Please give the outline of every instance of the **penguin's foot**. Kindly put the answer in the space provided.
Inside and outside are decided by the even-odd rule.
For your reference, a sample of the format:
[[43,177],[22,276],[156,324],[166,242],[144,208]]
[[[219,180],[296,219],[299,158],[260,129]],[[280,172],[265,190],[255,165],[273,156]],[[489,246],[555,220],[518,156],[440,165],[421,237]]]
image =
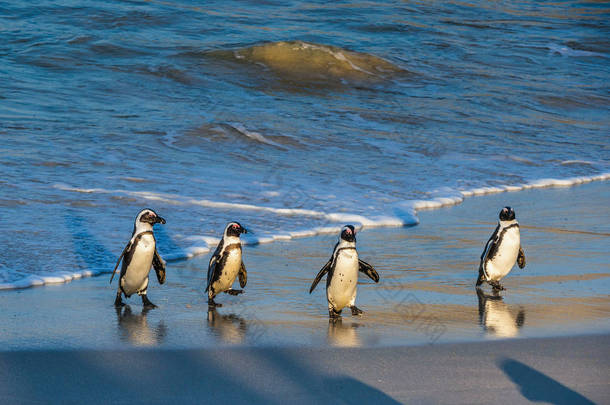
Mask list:
[[340,319],[341,317],[341,311],[337,311],[333,309],[329,309],[329,319],[334,320]]
[[208,306],[209,308],[213,308],[222,307],[222,304],[216,303],[213,299],[209,298],[208,301]]
[[145,308],[156,308],[158,307],[154,304],[148,299],[146,294],[145,294],[141,296],[142,299],[142,303]]
[[493,288],[494,291],[500,291],[507,290],[498,282],[490,282],[490,284]]
[[243,293],[245,291],[241,290],[234,289],[230,289],[224,292],[230,295],[236,296]]
[[363,311],[354,305],[354,306],[351,307],[351,311],[353,317],[354,316],[360,315],[364,313],[364,311]]
[[120,292],[119,292],[116,297],[115,300],[114,305],[116,308],[120,308],[124,306],[126,304],[122,302],[122,300]]

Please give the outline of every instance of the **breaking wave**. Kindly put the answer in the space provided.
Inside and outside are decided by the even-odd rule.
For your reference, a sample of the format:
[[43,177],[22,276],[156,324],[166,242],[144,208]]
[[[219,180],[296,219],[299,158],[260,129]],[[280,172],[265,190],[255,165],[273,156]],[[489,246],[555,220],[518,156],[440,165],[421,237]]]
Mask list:
[[[269,215],[316,218],[322,218],[332,224],[325,226],[316,226],[306,229],[261,233],[261,236],[247,234],[242,238],[245,245],[253,245],[283,240],[288,240],[338,232],[345,223],[354,223],[359,229],[367,227],[409,226],[418,225],[417,210],[434,209],[460,204],[466,198],[481,195],[538,188],[555,187],[566,187],[596,181],[610,181],[610,173],[603,173],[598,175],[573,177],[564,179],[540,179],[523,184],[476,188],[468,190],[457,191],[452,195],[426,200],[409,200],[391,207],[392,215],[378,216],[368,216],[346,213],[328,213],[314,210],[281,208],[214,201],[170,194],[124,190],[114,190],[99,188],[79,188],[57,183],[54,188],[70,192],[90,194],[105,194],[135,197],[150,201],[160,201],[174,205],[199,206],[228,209],[238,212],[249,211]],[[25,278],[12,282],[0,283],[0,290],[19,289],[48,284],[65,283],[76,279],[110,273],[111,266],[107,268],[83,270],[72,272],[63,271],[52,274],[31,275]],[[168,261],[182,260],[208,253],[215,247],[219,240],[217,237],[202,235],[193,235],[183,239],[192,246],[163,254]]]
[[260,65],[270,70],[282,79],[289,80],[293,82],[376,82],[389,79],[398,74],[407,72],[405,70],[380,57],[365,53],[352,51],[337,47],[298,41],[282,41],[268,43],[232,50],[214,51],[210,53],[215,56],[253,65]]

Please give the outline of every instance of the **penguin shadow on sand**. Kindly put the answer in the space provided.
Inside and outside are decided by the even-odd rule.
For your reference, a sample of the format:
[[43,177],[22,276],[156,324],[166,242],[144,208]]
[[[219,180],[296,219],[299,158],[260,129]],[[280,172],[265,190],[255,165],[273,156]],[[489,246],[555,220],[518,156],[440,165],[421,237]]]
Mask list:
[[161,319],[155,327],[150,327],[147,317],[150,307],[143,307],[140,313],[133,313],[129,304],[123,307],[116,307],[117,321],[120,340],[139,347],[154,346],[160,345],[164,341],[167,334],[167,327]]
[[523,326],[525,321],[525,312],[523,308],[519,308],[518,312],[511,311],[508,305],[504,302],[502,297],[497,290],[493,290],[491,295],[486,293],[481,289],[477,287],[476,292],[478,300],[479,319],[479,323],[483,328],[486,333],[498,337],[506,338],[518,336],[520,330]]
[[245,341],[248,325],[245,319],[235,314],[222,314],[217,311],[216,307],[208,307],[207,318],[207,323],[213,334],[215,336],[223,343],[230,344],[240,344]]
[[155,238],[159,247],[159,251],[167,256],[166,260],[171,261],[180,260],[176,258],[185,258],[188,256],[186,251],[176,243],[173,239],[168,233],[166,227],[159,226],[154,228]]
[[327,339],[328,344],[334,347],[358,347],[363,346],[359,335],[358,328],[362,326],[361,324],[353,322],[343,322],[342,318],[334,320],[328,320]]
[[498,360],[498,366],[519,389],[522,395],[531,402],[542,402],[557,405],[582,404],[594,404],[594,402],[550,377],[519,361],[508,358]]
[[77,263],[81,265],[83,270],[89,270],[94,272],[98,271],[108,264],[116,261],[116,254],[106,248],[99,239],[88,230],[89,221],[75,213],[74,210],[67,210],[63,220],[72,237],[72,242]]
[[[159,227],[154,228],[155,237],[158,247],[159,252],[168,263],[172,263],[186,261],[189,255],[188,252],[173,239],[168,232],[167,226]],[[187,266],[171,266],[170,273],[172,277],[168,278],[167,282],[182,288],[188,288],[193,287],[188,283],[192,281],[193,273],[192,269]],[[194,289],[191,291],[195,292],[197,290]]]

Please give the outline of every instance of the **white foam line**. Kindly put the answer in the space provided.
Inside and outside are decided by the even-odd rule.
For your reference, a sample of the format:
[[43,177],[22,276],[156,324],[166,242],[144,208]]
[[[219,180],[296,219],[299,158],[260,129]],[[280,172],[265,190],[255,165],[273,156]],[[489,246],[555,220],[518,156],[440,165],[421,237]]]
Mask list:
[[293,50],[308,49],[313,49],[322,51],[332,55],[335,59],[346,62],[355,70],[357,70],[369,75],[375,76],[375,74],[361,68],[355,64],[347,57],[346,57],[342,51],[333,51],[332,48],[321,46],[299,41],[298,46],[293,48]]
[[257,132],[246,129],[245,126],[239,123],[228,123],[228,125],[240,133],[249,138],[253,140],[273,146],[283,149],[286,149],[281,145],[277,144],[277,143],[270,140],[261,134]]
[[[412,200],[396,205],[396,210],[403,218],[387,216],[379,217],[375,219],[354,214],[326,213],[311,210],[293,209],[282,209],[242,204],[223,203],[206,200],[187,199],[186,201],[175,201],[180,196],[143,192],[132,192],[124,190],[109,190],[97,188],[86,189],[70,187],[64,184],[57,184],[53,186],[62,190],[85,193],[120,193],[173,204],[191,204],[222,208],[232,208],[242,210],[253,210],[284,215],[296,215],[313,216],[327,219],[334,222],[360,224],[359,229],[367,227],[383,227],[413,225],[418,224],[417,211],[425,209],[435,209],[460,204],[466,198],[481,195],[540,188],[559,187],[568,187],[595,181],[605,181],[610,180],[610,172],[592,176],[582,176],[563,179],[541,179],[518,185],[508,185],[489,187],[484,187],[460,191],[459,195],[450,197],[441,197],[429,200]],[[65,283],[77,279],[111,273],[104,270],[84,270],[72,273],[65,272],[49,275],[33,275],[11,283],[0,283],[0,290],[19,289],[58,283]],[[245,235],[242,242],[246,245],[253,245],[271,243],[277,241],[284,241],[324,234],[337,233],[343,225],[319,227],[282,234],[259,236]],[[189,237],[185,240],[199,241],[204,242],[203,246],[192,246],[179,252],[163,255],[167,261],[175,261],[187,259],[208,253],[215,247],[220,239],[203,235]],[[413,218],[409,221],[403,219],[407,213]]]
[[521,185],[507,185],[483,187],[467,190],[459,191],[459,195],[451,197],[442,197],[429,200],[420,200],[412,201],[412,208],[416,214],[418,210],[427,209],[433,209],[455,205],[461,203],[466,198],[476,196],[509,192],[520,191],[530,189],[557,187],[569,187],[595,181],[605,181],[610,180],[610,173],[601,173],[603,174],[592,176],[585,176],[573,177],[565,179],[555,179],[551,178],[532,181]]
[[590,161],[578,160],[567,160],[560,163],[563,165],[571,165],[575,164],[586,165],[594,165],[594,163]]
[[12,283],[0,283],[0,290],[22,289],[37,286],[66,283],[71,281],[77,279],[99,275],[106,272],[101,271],[83,270],[83,271],[71,273],[65,272],[61,272],[56,274],[44,275],[32,275]]
[[558,53],[563,56],[580,57],[589,57],[593,56],[600,57],[607,57],[607,55],[601,53],[583,50],[574,49],[567,46],[556,44],[550,44],[546,46],[550,53]]
[[267,212],[283,216],[302,216],[323,219],[333,222],[353,222],[368,226],[400,226],[407,225],[412,223],[393,217],[383,217],[371,218],[356,214],[336,213],[327,213],[320,211],[303,209],[283,208],[279,208],[238,203],[230,203],[215,201],[204,199],[197,199],[170,194],[146,192],[123,190],[116,189],[112,190],[97,188],[91,188],[89,189],[72,187],[64,184],[55,184],[54,187],[62,190],[83,193],[118,194],[141,198],[153,201],[161,201],[165,203],[177,205],[195,205],[209,208],[230,209],[242,211],[246,211]]

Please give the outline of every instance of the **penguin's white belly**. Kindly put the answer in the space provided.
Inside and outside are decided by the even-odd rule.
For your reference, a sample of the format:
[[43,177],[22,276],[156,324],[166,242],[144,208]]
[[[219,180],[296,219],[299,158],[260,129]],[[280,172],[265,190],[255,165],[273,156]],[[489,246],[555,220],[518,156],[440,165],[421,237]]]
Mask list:
[[510,272],[516,261],[519,252],[520,244],[520,233],[518,227],[514,227],[507,230],[504,234],[501,242],[497,249],[493,258],[487,261],[486,268],[485,269],[490,280],[494,281],[498,281]]
[[130,295],[146,290],[148,283],[148,277],[152,264],[153,257],[155,249],[155,241],[152,235],[144,234],[137,243],[136,249],[132,256],[131,261],[124,275],[121,280],[121,286],[126,295]]
[[331,281],[327,289],[327,298],[332,307],[339,312],[346,306],[355,298],[357,288],[359,263],[358,262],[358,255],[355,249],[350,249],[339,252]]
[[229,253],[223,269],[222,269],[218,279],[214,285],[214,289],[216,293],[218,293],[229,290],[232,286],[236,278],[241,267],[242,260],[241,255],[240,249],[232,249]]

